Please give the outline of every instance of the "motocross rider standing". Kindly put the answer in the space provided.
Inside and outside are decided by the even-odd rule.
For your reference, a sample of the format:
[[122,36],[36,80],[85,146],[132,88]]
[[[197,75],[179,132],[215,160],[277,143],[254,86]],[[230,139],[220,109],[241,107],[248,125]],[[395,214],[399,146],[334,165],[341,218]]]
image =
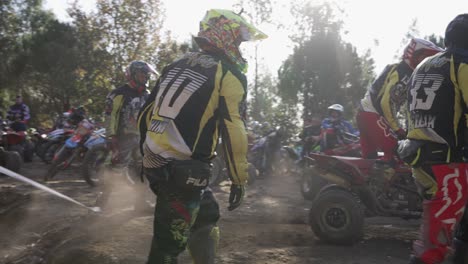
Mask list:
[[[106,133],[111,152],[112,152],[110,164],[107,166],[120,174],[127,172],[127,179],[134,185],[137,181],[136,177],[139,172],[137,162],[141,161],[141,156],[139,153],[139,133],[137,125],[138,113],[145,102],[149,94],[147,87],[148,82],[151,74],[159,75],[154,67],[146,62],[142,61],[132,61],[127,67],[125,71],[125,76],[127,83],[111,91],[106,98],[106,107],[105,111],[106,119]],[[98,201],[101,205],[106,202],[112,190],[112,185],[114,181],[107,172],[106,182],[103,187],[103,196],[99,197]],[[135,208],[143,205],[144,201],[137,201]],[[136,199],[142,198],[143,193]]]
[[424,198],[423,205],[423,215],[420,238],[413,243],[413,255],[410,263],[421,263],[432,264],[442,263],[453,247],[455,251],[454,264],[468,263],[468,240],[467,219],[463,220],[454,237],[454,229],[462,216],[468,199],[468,180],[466,163],[463,163],[463,148],[467,147],[462,135],[467,128],[465,123],[464,114],[468,106],[468,14],[463,14],[458,16],[448,24],[445,34],[445,42],[446,50],[424,60],[415,70],[408,83],[407,99],[408,105],[408,131],[407,140],[401,142],[398,150],[399,156],[413,167],[413,175],[416,179]]
[[362,158],[377,158],[377,151],[381,151],[385,154],[381,159],[382,163],[380,168],[388,178],[393,178],[395,162],[394,158],[398,140],[406,138],[406,132],[403,127],[399,124],[397,116],[406,100],[407,83],[414,69],[424,58],[433,55],[443,50],[431,42],[417,38],[412,38],[404,50],[402,59],[399,63],[387,65],[383,71],[372,84],[361,101],[360,106],[356,118],[358,128],[360,131],[360,139]]
[[125,75],[127,83],[111,91],[106,98],[106,111],[105,109],[107,129],[106,130],[107,137],[111,145],[112,155],[112,164],[127,164],[133,151],[137,148],[139,141],[139,132],[137,126],[137,119],[140,109],[145,103],[149,93],[147,89],[147,84],[151,74],[158,74],[153,66],[143,61],[132,61],[125,70]]
[[210,171],[210,161],[214,158],[219,136],[221,136],[227,166],[231,182],[228,210],[233,210],[240,206],[244,196],[247,179],[247,135],[245,127],[247,84],[245,73],[247,65],[240,52],[239,47],[242,42],[263,39],[267,37],[238,14],[228,10],[210,9],[200,23],[200,30],[195,40],[202,51],[188,53],[165,68],[139,118],[142,141],[144,172],[157,199],[154,220],[153,239],[147,264],[175,264],[179,254],[188,248],[195,264],[213,264],[219,235],[217,224],[219,217],[219,207],[213,194],[207,187]]

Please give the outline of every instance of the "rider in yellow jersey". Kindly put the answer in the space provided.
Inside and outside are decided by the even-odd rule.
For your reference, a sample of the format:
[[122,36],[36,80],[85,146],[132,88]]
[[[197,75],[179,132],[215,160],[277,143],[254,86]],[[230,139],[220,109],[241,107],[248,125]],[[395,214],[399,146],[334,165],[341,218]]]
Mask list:
[[[464,136],[466,129],[465,115],[468,105],[468,13],[458,16],[450,22],[446,30],[445,40],[446,50],[423,61],[415,70],[408,83],[407,101],[408,105],[408,139],[400,144],[399,152],[400,156],[413,167],[413,174],[417,181],[424,198],[423,205],[423,217],[420,238],[414,242],[411,263],[422,263],[433,264],[442,263],[448,254],[455,248],[454,263],[460,264],[467,263],[468,239],[466,214],[465,219],[461,221],[468,199],[468,179],[466,163],[463,163],[463,152],[466,147]],[[454,230],[460,221],[460,223],[454,240]]]
[[231,11],[214,9],[208,11],[200,24],[200,31],[195,39],[202,51],[189,53],[166,67],[158,81],[139,117],[144,171],[152,189],[157,196],[152,245],[148,260],[150,264],[177,263],[177,257],[187,246],[196,264],[213,264],[218,237],[218,228],[216,224],[219,217],[219,207],[212,193],[207,187],[210,174],[210,161],[214,158],[219,136],[221,136],[228,170],[232,183],[228,209],[233,210],[241,204],[244,195],[247,178],[247,135],[244,122],[246,110],[247,81],[244,74],[247,65],[239,50],[241,42],[267,38],[264,34],[250,24],[245,19]]
[[148,96],[147,84],[151,74],[157,75],[157,71],[149,64],[143,61],[132,61],[126,69],[125,74],[127,81],[124,85],[112,90],[106,97],[106,134],[111,144],[112,156],[112,160],[113,164],[123,164],[127,163],[131,153],[138,144],[139,138],[139,133],[137,123],[137,119],[140,109],[145,103]]

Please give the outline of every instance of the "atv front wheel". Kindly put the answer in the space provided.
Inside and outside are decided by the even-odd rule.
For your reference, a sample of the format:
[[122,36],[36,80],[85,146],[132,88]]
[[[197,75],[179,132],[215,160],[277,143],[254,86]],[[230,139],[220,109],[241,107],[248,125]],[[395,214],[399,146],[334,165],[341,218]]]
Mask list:
[[309,215],[309,223],[314,233],[323,241],[335,244],[352,244],[363,238],[363,234],[364,216],[357,200],[351,193],[345,190],[337,189],[330,189],[316,197],[312,204]]

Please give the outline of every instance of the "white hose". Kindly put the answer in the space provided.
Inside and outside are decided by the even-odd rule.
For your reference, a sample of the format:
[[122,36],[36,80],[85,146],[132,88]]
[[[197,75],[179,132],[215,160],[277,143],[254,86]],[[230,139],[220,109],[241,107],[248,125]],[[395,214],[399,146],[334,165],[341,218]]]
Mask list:
[[71,202],[78,205],[86,208],[94,212],[101,212],[101,209],[98,207],[89,207],[75,200],[70,197],[56,191],[44,185],[25,177],[12,171],[1,166],[0,167],[0,173],[2,173],[8,176],[26,183],[31,185],[37,188],[45,191],[49,193]]

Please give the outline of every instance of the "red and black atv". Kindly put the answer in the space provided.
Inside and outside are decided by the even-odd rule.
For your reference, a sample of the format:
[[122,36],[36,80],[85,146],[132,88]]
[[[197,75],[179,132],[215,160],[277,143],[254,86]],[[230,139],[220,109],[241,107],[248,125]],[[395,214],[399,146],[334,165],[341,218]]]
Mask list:
[[33,158],[34,154],[34,145],[29,138],[27,132],[20,130],[16,131],[12,128],[15,122],[6,123],[6,121],[2,121],[0,125],[1,134],[0,145],[4,147],[5,150],[12,151],[16,151],[22,158],[26,162],[31,162]]
[[347,244],[355,242],[363,237],[364,217],[381,216],[401,217],[406,219],[420,218],[422,213],[422,198],[418,192],[411,171],[410,167],[399,161],[395,168],[395,173],[385,175],[380,168],[381,164],[379,160],[354,157],[331,156],[311,153],[310,157],[314,159],[316,173],[313,177],[320,177],[325,183],[314,197],[309,214],[309,224],[316,235],[321,239],[328,242],[340,244]]
[[[306,200],[313,200],[318,191],[326,184],[326,181],[317,176],[317,172],[315,168],[316,162],[312,154],[320,153],[324,155],[333,156],[361,157],[361,147],[359,141],[359,137],[349,133],[343,133],[340,140],[341,144],[336,143],[331,145],[329,144],[330,147],[325,149],[321,152],[319,152],[317,147],[315,152],[309,152],[309,155],[303,158],[300,165],[301,169],[300,171],[301,177],[301,193]],[[329,138],[336,135],[333,130],[329,130],[325,133],[321,133],[321,137]],[[316,145],[320,144],[319,140]]]

